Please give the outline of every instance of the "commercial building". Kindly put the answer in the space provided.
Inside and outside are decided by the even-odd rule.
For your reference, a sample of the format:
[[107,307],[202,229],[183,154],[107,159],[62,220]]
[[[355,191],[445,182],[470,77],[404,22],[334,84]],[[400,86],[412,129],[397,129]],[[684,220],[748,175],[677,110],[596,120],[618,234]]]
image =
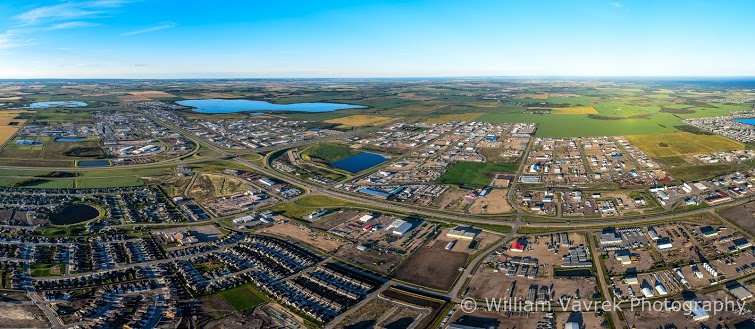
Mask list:
[[474,239],[477,235],[478,231],[472,228],[468,227],[458,227],[450,230],[446,235],[448,238],[461,239],[470,240]]
[[659,239],[657,243],[657,246],[659,250],[665,250],[672,249],[673,247],[672,241],[668,237],[664,237],[664,238]]
[[625,250],[620,250],[616,251],[615,256],[615,257],[617,261],[618,261],[623,265],[628,265],[632,263],[629,251]]
[[411,230],[413,225],[410,223],[406,221],[399,219],[397,219],[389,225],[386,229],[388,230],[392,230],[392,234],[397,235],[402,235],[406,233],[410,230]]
[[742,285],[737,284],[733,286],[728,288],[730,293],[735,296],[738,300],[743,300],[748,299],[753,297],[752,293]]
[[614,232],[605,232],[607,233],[602,233],[600,239],[600,245],[603,246],[612,245],[616,245],[620,244],[624,241],[623,240],[620,235]]

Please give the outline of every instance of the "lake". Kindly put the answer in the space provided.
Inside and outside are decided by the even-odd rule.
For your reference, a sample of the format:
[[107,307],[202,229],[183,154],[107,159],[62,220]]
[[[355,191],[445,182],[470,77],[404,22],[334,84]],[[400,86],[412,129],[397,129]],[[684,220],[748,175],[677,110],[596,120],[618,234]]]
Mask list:
[[356,173],[380,164],[389,159],[379,154],[366,152],[362,152],[353,156],[331,163],[330,165],[337,168],[349,171],[349,172]]
[[202,99],[198,100],[189,100],[177,101],[176,103],[183,106],[194,107],[193,112],[214,114],[225,113],[230,113],[250,111],[281,111],[304,112],[328,112],[345,109],[355,109],[366,108],[366,106],[348,104],[332,103],[304,103],[282,104],[275,104],[264,101],[257,101],[242,99]]
[[77,142],[82,141],[87,139],[84,137],[59,137],[54,139],[55,142]]
[[111,164],[109,160],[89,160],[85,161],[77,161],[77,167],[91,167],[106,166],[110,166]]
[[95,218],[99,216],[99,211],[95,208],[91,206],[83,204],[70,204],[72,205],[67,205],[55,212],[49,214],[49,221],[54,225],[69,225],[87,221]]
[[38,102],[32,103],[26,108],[36,109],[51,108],[74,107],[82,107],[87,106],[87,103],[79,101],[49,101],[47,102]]
[[733,120],[736,122],[743,123],[751,125],[755,125],[755,118],[750,118],[746,119],[739,119]]

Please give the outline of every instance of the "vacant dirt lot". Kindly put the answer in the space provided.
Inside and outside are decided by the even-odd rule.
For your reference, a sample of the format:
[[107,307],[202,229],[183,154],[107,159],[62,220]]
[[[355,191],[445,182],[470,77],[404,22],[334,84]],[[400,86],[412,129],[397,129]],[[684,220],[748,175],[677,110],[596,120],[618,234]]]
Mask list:
[[293,238],[301,241],[321,249],[327,252],[334,252],[344,244],[343,242],[337,239],[320,233],[305,226],[289,223],[285,223],[281,224],[276,224],[271,227],[262,230],[262,232]]
[[433,201],[433,205],[437,206],[439,209],[446,210],[459,210],[463,208],[467,204],[464,199],[465,192],[463,191],[453,189],[449,189],[449,190],[438,197]]
[[243,315],[236,313],[224,318],[209,322],[202,327],[205,328],[243,328],[248,329],[279,328],[304,328],[304,321],[298,316],[292,314],[284,308],[274,303],[270,303],[256,308],[251,314]]
[[494,214],[507,213],[513,211],[507,200],[507,190],[495,189],[490,192],[486,197],[478,197],[469,209],[469,212],[473,214]]
[[468,254],[460,252],[445,250],[445,245],[436,243],[431,247],[422,247],[411,256],[396,272],[395,278],[404,281],[419,285],[441,290],[449,290],[460,273],[459,268],[466,265]]
[[353,210],[348,210],[346,211],[340,211],[330,215],[326,216],[322,219],[318,220],[311,224],[312,227],[324,230],[329,230],[335,227],[344,223],[349,220],[357,217],[361,213]]
[[755,233],[755,202],[750,202],[745,204],[721,211],[720,212],[723,216],[732,221],[746,230],[751,233]]
[[352,246],[347,246],[338,250],[334,255],[342,259],[358,264],[367,269],[383,274],[387,274],[393,271],[403,258],[402,256],[392,253],[381,252],[373,249],[369,249],[366,251],[360,251],[356,249],[356,244]]
[[49,322],[38,307],[30,305],[16,305],[5,303],[0,303],[0,309],[3,309],[0,313],[0,328],[41,328],[50,326]]
[[363,328],[365,329],[374,328],[381,316],[390,310],[394,307],[391,303],[376,298],[371,300],[362,306],[356,311],[346,317],[339,323],[334,326],[334,328],[339,329],[347,328],[352,329],[358,329]]

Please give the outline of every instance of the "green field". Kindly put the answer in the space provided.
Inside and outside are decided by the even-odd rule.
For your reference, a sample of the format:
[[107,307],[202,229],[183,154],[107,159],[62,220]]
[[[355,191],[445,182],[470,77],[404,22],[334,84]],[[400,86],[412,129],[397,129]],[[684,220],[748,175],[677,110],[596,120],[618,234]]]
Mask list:
[[332,163],[355,155],[360,153],[360,151],[342,145],[327,143],[316,145],[308,149],[302,154],[303,158],[305,157],[316,158],[321,160],[327,163]]
[[713,164],[677,167],[669,168],[666,170],[671,176],[677,180],[690,181],[695,181],[714,177],[737,171],[745,171],[749,169],[749,167],[741,163],[720,163],[718,164]]
[[274,207],[273,211],[280,213],[288,217],[300,219],[314,211],[321,208],[333,208],[338,207],[359,206],[359,204],[327,196],[319,195],[311,195],[298,200],[292,203],[290,202],[282,203]]
[[592,119],[586,115],[574,114],[525,114],[520,111],[513,112],[509,111],[501,113],[488,113],[475,120],[482,122],[532,122],[539,125],[535,136],[546,137],[575,137],[598,136],[612,136],[669,133],[679,131],[673,126],[680,125],[679,119],[668,113],[661,113],[642,119],[604,120]]
[[245,284],[245,285],[219,292],[217,293],[238,311],[244,311],[249,310],[259,305],[261,305],[269,301],[269,298],[250,284]]
[[124,177],[102,178],[87,178],[83,179],[81,178],[77,179],[76,184],[76,188],[105,188],[116,187],[137,186],[144,185],[144,182],[141,178],[133,176],[135,177]]
[[[64,264],[48,264],[36,263],[31,266],[31,275],[35,277],[41,277],[55,275],[60,275],[64,274],[65,268]],[[52,273],[54,269],[56,273]]]
[[472,185],[485,186],[489,185],[493,178],[492,174],[501,172],[514,173],[517,171],[518,166],[513,164],[499,164],[475,162],[458,162],[441,176],[435,182],[462,185]]

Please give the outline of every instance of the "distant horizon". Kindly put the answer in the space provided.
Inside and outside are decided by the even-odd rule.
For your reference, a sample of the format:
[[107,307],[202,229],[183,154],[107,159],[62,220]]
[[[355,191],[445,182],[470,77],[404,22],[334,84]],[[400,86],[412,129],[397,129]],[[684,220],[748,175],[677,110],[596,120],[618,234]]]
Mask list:
[[64,77],[16,78],[0,78],[0,81],[26,81],[49,80],[416,80],[429,79],[433,80],[440,79],[475,79],[479,80],[492,79],[508,79],[517,80],[530,79],[553,80],[594,80],[598,79],[617,80],[623,79],[632,80],[678,80],[700,81],[697,79],[726,80],[755,80],[755,76],[654,76],[551,76],[547,75],[541,76],[489,76],[481,75],[479,76],[402,76],[348,77],[149,77],[140,78],[118,77],[97,78],[93,77],[74,77],[68,78]]

